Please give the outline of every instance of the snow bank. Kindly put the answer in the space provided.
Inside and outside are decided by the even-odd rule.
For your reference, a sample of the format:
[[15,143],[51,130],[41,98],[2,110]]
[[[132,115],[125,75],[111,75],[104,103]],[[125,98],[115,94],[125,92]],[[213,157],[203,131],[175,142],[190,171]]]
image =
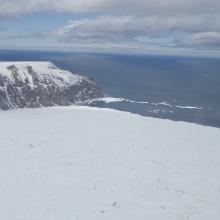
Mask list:
[[51,107],[53,108],[31,109],[0,112],[0,119],[1,123],[0,132],[0,219],[7,220],[68,220],[72,219],[79,220],[167,220],[218,220],[220,216],[220,147],[220,129],[191,124],[158,119],[147,118],[132,114],[112,110],[83,107]]

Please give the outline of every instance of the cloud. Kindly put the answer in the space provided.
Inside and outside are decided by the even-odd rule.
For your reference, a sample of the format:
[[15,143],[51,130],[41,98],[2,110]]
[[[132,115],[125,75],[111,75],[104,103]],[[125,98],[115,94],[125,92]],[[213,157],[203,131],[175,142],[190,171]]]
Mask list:
[[214,19],[207,16],[203,17],[195,16],[164,17],[152,16],[141,17],[123,16],[101,16],[94,19],[83,19],[71,21],[65,26],[51,33],[53,35],[67,40],[84,39],[88,40],[89,39],[109,39],[118,41],[119,40],[129,39],[133,40],[142,37],[160,37],[172,33],[193,33],[207,31],[220,31],[220,24],[218,19]]
[[17,14],[23,14],[27,13],[47,11],[70,12],[89,12],[112,13],[116,13],[125,14],[130,13],[134,14],[147,13],[151,15],[157,13],[163,14],[190,13],[196,14],[213,13],[219,13],[220,7],[220,0],[155,0],[136,0],[135,2],[132,0],[111,0],[107,1],[103,0],[42,0],[0,0],[0,16],[9,16]]
[[100,16],[89,19],[78,19],[68,22],[65,26],[49,32],[24,33],[7,36],[5,38],[14,40],[25,39],[58,39],[60,42],[75,45],[77,45],[89,48],[119,48],[142,49],[152,47],[159,49],[165,47],[176,48],[174,47],[185,48],[219,48],[220,23],[216,16],[210,15],[203,16],[203,17],[195,15],[189,16],[181,15],[183,16],[165,16],[161,17],[157,16]]
[[[187,16],[183,15],[181,16],[165,16],[161,17],[157,16],[101,16],[91,19],[82,19],[71,21],[65,26],[48,33],[48,36],[58,39],[63,42],[76,43],[87,45],[102,45],[109,43],[113,47],[120,44],[123,45],[130,45],[142,48],[151,45],[175,47],[186,47],[195,46],[196,48],[211,47],[213,48],[218,43],[214,34],[220,32],[220,22],[219,24],[220,17],[218,18],[214,15],[207,15],[202,17],[197,15]],[[208,34],[200,34],[202,33],[210,33]]]
[[205,48],[203,49],[208,48],[220,49],[220,32],[205,32],[203,33],[197,33],[190,36],[182,40],[181,44],[188,47],[189,47],[193,48],[191,47],[198,48],[196,47]]
[[[81,13],[81,17],[85,15],[85,18],[77,19],[70,21],[66,24],[49,32],[42,31],[42,33],[15,33],[11,36],[11,40],[32,38],[33,39],[58,39],[61,44],[72,45],[76,45],[85,47],[126,48],[136,48],[139,50],[146,48],[169,48],[174,49],[178,48],[215,49],[219,50],[220,16],[220,0],[129,0],[27,0],[0,0],[0,19],[34,13],[45,12],[49,11],[57,13],[61,12],[63,13],[67,12],[76,14]],[[88,12],[94,14],[93,18],[87,16]]]

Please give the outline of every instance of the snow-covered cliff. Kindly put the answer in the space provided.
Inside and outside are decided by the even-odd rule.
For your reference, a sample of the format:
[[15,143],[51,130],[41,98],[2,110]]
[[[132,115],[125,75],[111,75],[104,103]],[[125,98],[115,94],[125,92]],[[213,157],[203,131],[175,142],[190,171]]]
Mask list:
[[78,101],[82,101],[93,98],[103,97],[103,92],[94,82],[85,77],[73,74],[69,71],[65,71],[60,69],[50,62],[0,62],[0,109],[4,110],[17,108],[30,107],[50,106],[57,105],[63,105],[63,106],[72,104]]

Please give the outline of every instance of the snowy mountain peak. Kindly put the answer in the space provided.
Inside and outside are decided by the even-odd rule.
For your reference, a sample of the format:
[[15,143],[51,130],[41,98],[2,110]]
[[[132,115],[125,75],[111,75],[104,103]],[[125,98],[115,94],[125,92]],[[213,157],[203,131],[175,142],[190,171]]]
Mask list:
[[18,80],[25,82],[27,81],[32,88],[37,86],[33,79],[37,77],[40,82],[44,83],[45,81],[49,83],[54,84],[60,87],[68,85],[77,83],[86,78],[84,77],[70,73],[69,71],[65,71],[60,69],[50,62],[1,62],[0,65],[0,75],[1,75],[13,81]]
[[79,101],[83,101],[87,99],[101,97],[103,96],[101,89],[96,86],[94,82],[85,77],[81,76],[59,68],[50,62],[0,62],[0,109],[7,109],[25,107],[33,107],[57,105],[69,105]]

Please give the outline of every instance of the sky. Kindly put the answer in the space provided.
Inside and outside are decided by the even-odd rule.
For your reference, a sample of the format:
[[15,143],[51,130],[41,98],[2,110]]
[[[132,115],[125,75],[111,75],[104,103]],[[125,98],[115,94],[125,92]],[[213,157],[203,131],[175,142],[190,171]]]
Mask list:
[[74,51],[94,52],[148,54],[176,54],[220,56],[220,0],[109,0],[0,0],[0,49],[49,50]]

